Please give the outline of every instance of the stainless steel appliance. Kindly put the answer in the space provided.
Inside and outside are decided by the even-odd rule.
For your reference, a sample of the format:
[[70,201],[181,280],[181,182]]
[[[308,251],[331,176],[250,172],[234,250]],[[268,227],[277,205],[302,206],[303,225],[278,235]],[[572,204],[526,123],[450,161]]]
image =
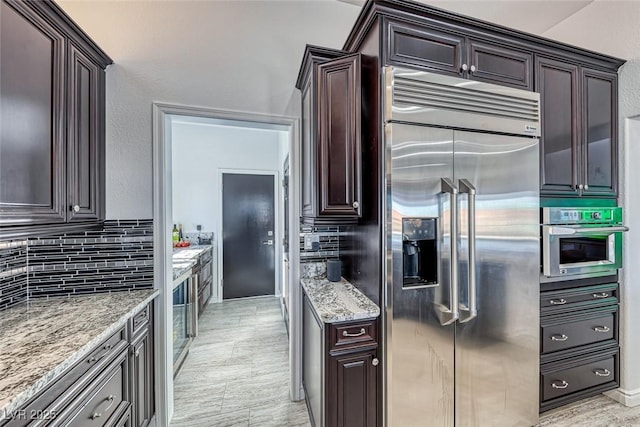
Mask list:
[[623,224],[621,207],[551,207],[542,209],[542,269],[544,280],[566,280],[578,278],[611,275],[617,273],[617,269],[622,267],[622,245],[623,233],[629,230]]
[[384,297],[386,426],[418,426],[532,426],[538,421],[539,361],[539,141],[539,94],[407,69],[385,67],[385,177],[385,288]]
[[188,353],[189,347],[193,339],[197,333],[197,276],[194,276],[189,269],[186,273],[174,280],[173,287],[173,375],[176,376],[180,369]]

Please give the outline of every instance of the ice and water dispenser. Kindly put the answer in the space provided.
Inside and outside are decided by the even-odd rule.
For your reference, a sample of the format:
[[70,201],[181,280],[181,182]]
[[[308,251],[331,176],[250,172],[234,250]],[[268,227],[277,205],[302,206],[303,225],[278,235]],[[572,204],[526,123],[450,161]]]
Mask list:
[[437,284],[438,280],[437,233],[437,218],[403,218],[402,222],[403,250],[403,287],[407,288],[433,285]]

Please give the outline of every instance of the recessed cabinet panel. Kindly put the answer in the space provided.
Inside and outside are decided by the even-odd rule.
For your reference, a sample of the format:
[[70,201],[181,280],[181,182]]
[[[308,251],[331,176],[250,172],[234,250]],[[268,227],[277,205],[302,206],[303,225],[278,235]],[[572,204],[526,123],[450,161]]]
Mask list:
[[318,216],[359,216],[360,170],[361,159],[360,146],[360,55],[351,55],[317,65],[319,104],[319,156],[318,172],[320,179],[320,208]]
[[615,195],[617,177],[615,173],[617,160],[616,111],[617,76],[613,74],[601,73],[589,70],[583,70],[582,78],[583,90],[583,115],[585,134],[583,138],[585,146],[585,175],[583,179],[586,184],[583,194],[608,194]]
[[302,96],[302,137],[301,152],[302,166],[301,170],[302,204],[301,209],[303,216],[313,216],[313,199],[315,194],[314,187],[316,170],[314,170],[316,157],[313,149],[315,145],[312,140],[312,134],[315,134],[311,127],[314,122],[312,115],[312,91],[309,84],[303,89]]
[[462,76],[462,58],[464,42],[464,37],[454,34],[408,23],[401,23],[388,21],[387,63],[391,65],[429,68],[439,72],[454,75]]
[[70,72],[68,108],[68,201],[68,221],[96,219],[99,217],[100,201],[99,182],[101,177],[100,162],[98,116],[99,81],[102,71],[71,43],[69,47],[70,59],[69,68]]
[[63,98],[60,76],[64,75],[64,37],[41,18],[30,13],[23,4],[1,2],[0,46],[1,63],[0,87],[0,225],[22,225],[38,223],[65,222],[64,192],[61,186],[64,181]]
[[537,78],[537,90],[541,95],[542,119],[541,152],[541,191],[548,193],[567,193],[578,194],[577,177],[578,124],[577,98],[578,70],[576,66],[542,58],[538,58],[536,62]]
[[532,77],[533,65],[533,55],[529,53],[492,45],[482,42],[471,40],[470,45],[469,63],[470,69],[470,79],[528,90],[533,90],[533,81]]

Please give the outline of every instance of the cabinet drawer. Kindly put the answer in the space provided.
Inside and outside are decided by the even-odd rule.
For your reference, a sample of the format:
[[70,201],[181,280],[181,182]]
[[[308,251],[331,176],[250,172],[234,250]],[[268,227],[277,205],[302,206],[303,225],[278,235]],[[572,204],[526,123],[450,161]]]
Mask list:
[[459,35],[409,23],[387,20],[387,26],[386,65],[409,66],[409,67],[427,69],[457,76],[462,76],[462,61],[464,45],[464,37]]
[[210,282],[209,285],[205,286],[199,293],[198,298],[198,316],[200,316],[203,312],[211,296],[212,290]]
[[611,284],[607,284],[544,292],[541,295],[540,305],[542,315],[547,314],[588,308],[596,306],[614,304],[618,304],[618,286],[616,282]]
[[125,350],[112,365],[108,368],[88,387],[86,391],[73,402],[51,426],[80,427],[107,426],[115,425],[127,411],[130,405],[128,398],[128,384],[127,380],[128,364],[127,352]]
[[132,317],[131,321],[131,336],[133,337],[141,331],[149,324],[151,314],[152,306],[152,302],[141,311]]
[[556,370],[548,371],[542,370],[541,374],[542,400],[545,401],[578,392],[588,388],[612,382],[617,382],[617,353],[595,358],[584,359],[571,364],[565,362],[563,367]]
[[541,337],[542,353],[549,353],[617,338],[617,312],[615,307],[607,311],[588,312],[579,316],[565,317],[560,317],[549,319],[543,319],[541,329]]
[[331,324],[329,331],[330,336],[329,341],[329,351],[341,350],[346,349],[363,347],[377,344],[376,320],[365,320],[367,321],[352,322],[340,324]]
[[82,359],[46,390],[38,395],[30,402],[21,408],[21,413],[26,416],[17,417],[4,424],[0,421],[0,425],[11,427],[19,427],[29,425],[33,421],[32,425],[45,425],[46,421],[53,419],[64,409],[73,398],[86,389],[88,383],[111,362],[116,355],[128,347],[125,328],[123,327]]

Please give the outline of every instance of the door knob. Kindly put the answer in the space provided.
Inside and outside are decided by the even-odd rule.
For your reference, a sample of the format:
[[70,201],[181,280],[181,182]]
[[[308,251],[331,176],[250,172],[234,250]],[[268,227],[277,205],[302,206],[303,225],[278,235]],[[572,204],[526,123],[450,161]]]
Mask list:
[[72,205],[70,206],[70,210],[74,212],[74,213],[78,213],[80,210],[80,206],[76,204],[77,205]]
[[374,358],[372,361],[372,365],[374,366],[378,366],[379,362],[379,359],[378,358]]
[[356,201],[354,201],[352,206],[353,206],[354,209],[358,209],[359,207],[359,203]]
[[467,71],[468,69],[468,65],[466,64],[462,64],[461,69],[463,71]]
[[472,73],[476,71],[476,67],[475,65],[471,65],[470,70],[471,74]]

